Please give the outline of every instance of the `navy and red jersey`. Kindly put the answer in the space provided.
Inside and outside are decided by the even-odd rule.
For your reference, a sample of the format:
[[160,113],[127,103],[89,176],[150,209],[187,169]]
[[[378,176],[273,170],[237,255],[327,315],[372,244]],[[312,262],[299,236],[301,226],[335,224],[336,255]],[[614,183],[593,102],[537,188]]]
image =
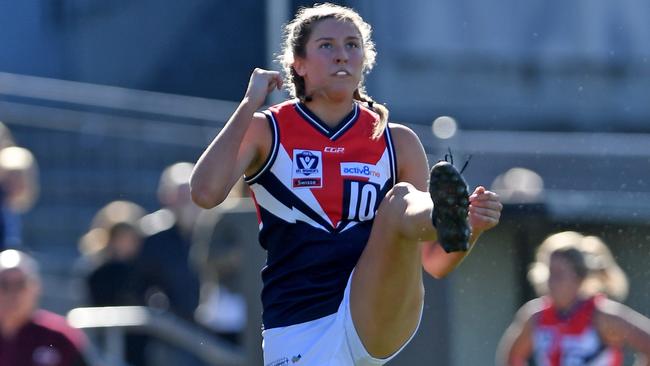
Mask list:
[[31,366],[81,366],[86,365],[82,355],[82,351],[87,341],[84,334],[80,330],[70,327],[64,318],[56,314],[39,309],[33,316],[32,320],[19,329],[17,333],[11,338],[0,337],[0,365]]
[[247,178],[257,209],[260,229],[259,242],[267,251],[267,261],[262,273],[264,287],[262,292],[263,322],[266,329],[296,324],[320,318],[335,313],[341,301],[347,281],[367,242],[375,214],[381,200],[396,182],[396,159],[388,127],[378,138],[371,137],[379,115],[355,102],[353,110],[334,128],[330,128],[299,101],[287,101],[264,112],[271,127],[273,139],[271,152],[260,170]]
[[544,308],[535,315],[534,338],[535,361],[538,366],[619,366],[623,364],[623,355],[620,349],[608,347],[602,340],[594,324],[594,315],[599,297],[595,296],[578,303],[569,312],[562,314],[554,307],[548,299],[544,299]]

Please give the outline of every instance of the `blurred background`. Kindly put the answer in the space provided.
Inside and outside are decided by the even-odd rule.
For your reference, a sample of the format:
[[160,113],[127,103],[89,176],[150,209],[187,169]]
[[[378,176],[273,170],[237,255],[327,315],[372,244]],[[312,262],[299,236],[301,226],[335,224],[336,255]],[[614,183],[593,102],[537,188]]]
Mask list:
[[[466,173],[469,185],[484,185],[499,192],[506,206],[502,223],[487,235],[461,268],[442,281],[428,280],[425,316],[418,335],[392,365],[491,365],[498,340],[518,307],[535,295],[525,277],[536,246],[550,233],[569,229],[603,237],[629,278],[631,292],[625,303],[650,317],[650,153],[650,2],[639,0],[525,1],[502,0],[487,2],[472,0],[415,1],[352,0],[335,2],[356,8],[373,27],[379,56],[377,66],[367,78],[368,93],[389,107],[392,121],[408,124],[421,138],[432,163],[451,149],[458,164],[473,156]],[[158,209],[170,206],[160,196],[161,173],[176,162],[194,162],[242,98],[251,71],[256,67],[279,68],[271,61],[280,44],[281,27],[305,1],[135,0],[0,1],[0,120],[6,125],[11,144],[32,152],[36,173],[31,175],[33,200],[16,209],[8,225],[18,238],[5,244],[34,252],[45,273],[42,307],[66,315],[71,309],[91,305],[86,280],[102,249],[86,235],[97,227],[96,214],[111,201],[130,201],[143,209],[136,225],[144,239],[166,225]],[[230,205],[213,212],[200,212],[187,238],[187,261],[201,287],[202,315],[186,322],[191,327],[202,327],[218,339],[210,356],[190,350],[209,364],[260,364],[259,273],[265,254],[257,244],[254,210],[247,198],[233,197]],[[245,319],[224,328],[211,297],[217,287],[233,292],[227,319]],[[77,322],[88,331],[101,353],[112,347],[123,347],[101,335],[111,326]],[[145,305],[165,310],[173,300],[159,307],[155,297]],[[191,342],[177,329],[180,347]],[[279,92],[270,102],[281,100]]]

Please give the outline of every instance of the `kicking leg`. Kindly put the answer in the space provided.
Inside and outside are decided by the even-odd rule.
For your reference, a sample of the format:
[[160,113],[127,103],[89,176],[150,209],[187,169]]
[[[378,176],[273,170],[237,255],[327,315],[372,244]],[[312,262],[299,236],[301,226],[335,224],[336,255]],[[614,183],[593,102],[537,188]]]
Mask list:
[[419,240],[436,240],[436,232],[431,221],[433,204],[428,193],[416,190],[413,186],[407,183],[400,183],[393,188],[383,200],[377,213],[369,240],[355,268],[351,285],[350,303],[353,322],[364,346],[373,357],[384,358],[393,354],[410,338],[419,321],[424,292],[422,281],[421,250]]
[[[377,213],[369,240],[357,264],[352,280],[350,299],[352,318],[362,342],[371,355],[378,358],[384,358],[393,354],[411,337],[419,321],[424,292],[422,282],[421,241],[436,241],[440,231],[440,239],[446,251],[467,250],[470,231],[467,219],[468,198],[467,185],[459,172],[450,163],[440,162],[434,166],[431,172],[431,193],[420,191],[408,183],[399,183],[384,198]],[[438,229],[433,226],[434,221]]]

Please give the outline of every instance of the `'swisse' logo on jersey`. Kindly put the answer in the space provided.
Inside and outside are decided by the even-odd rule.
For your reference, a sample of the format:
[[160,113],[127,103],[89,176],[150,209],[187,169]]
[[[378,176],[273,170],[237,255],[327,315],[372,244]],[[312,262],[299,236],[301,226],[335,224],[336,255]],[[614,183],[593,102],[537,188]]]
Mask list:
[[322,151],[309,150],[293,149],[293,158],[292,181],[293,188],[318,188],[322,187],[322,179],[323,175],[322,166]]

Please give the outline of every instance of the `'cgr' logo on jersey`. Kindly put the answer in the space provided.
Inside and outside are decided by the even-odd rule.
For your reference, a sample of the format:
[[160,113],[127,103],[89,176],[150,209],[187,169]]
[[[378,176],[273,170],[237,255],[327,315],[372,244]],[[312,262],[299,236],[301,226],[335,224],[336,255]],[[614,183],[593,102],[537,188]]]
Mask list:
[[293,161],[292,178],[293,188],[318,188],[322,187],[322,179],[323,175],[322,170],[322,151],[307,150],[293,149]]

